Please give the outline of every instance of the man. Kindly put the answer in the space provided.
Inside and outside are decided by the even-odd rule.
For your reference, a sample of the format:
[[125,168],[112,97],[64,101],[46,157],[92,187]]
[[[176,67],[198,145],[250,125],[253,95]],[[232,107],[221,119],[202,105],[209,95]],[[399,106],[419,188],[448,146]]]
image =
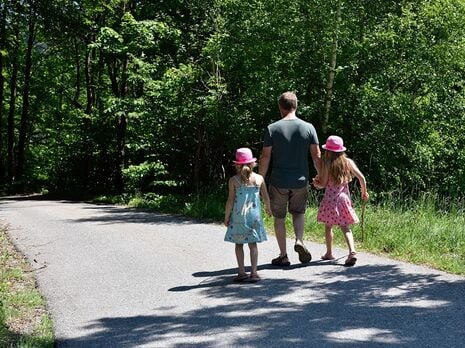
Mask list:
[[278,104],[282,119],[269,125],[265,130],[263,147],[259,165],[259,173],[265,177],[270,165],[270,160],[272,165],[270,179],[269,193],[271,201],[271,208],[274,219],[274,228],[280,252],[279,256],[272,260],[272,264],[278,266],[289,266],[290,262],[286,251],[286,232],[285,221],[287,210],[292,215],[293,225],[296,241],[293,249],[299,254],[299,262],[306,263],[311,261],[311,255],[303,243],[304,223],[308,197],[309,169],[308,156],[309,150],[311,155],[315,169],[319,171],[321,154],[317,135],[313,125],[300,119],[296,116],[297,104],[297,96],[291,92],[286,92],[279,97]]

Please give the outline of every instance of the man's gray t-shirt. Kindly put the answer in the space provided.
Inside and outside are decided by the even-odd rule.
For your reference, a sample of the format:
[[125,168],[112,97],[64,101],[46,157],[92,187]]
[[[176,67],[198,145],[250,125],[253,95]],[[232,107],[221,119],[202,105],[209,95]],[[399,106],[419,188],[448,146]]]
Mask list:
[[264,147],[272,146],[271,163],[271,170],[270,183],[275,186],[281,188],[300,188],[307,185],[309,178],[309,149],[311,144],[319,144],[318,138],[315,129],[313,125],[298,118],[295,118],[287,120],[283,119],[271,124],[265,129],[264,136]]

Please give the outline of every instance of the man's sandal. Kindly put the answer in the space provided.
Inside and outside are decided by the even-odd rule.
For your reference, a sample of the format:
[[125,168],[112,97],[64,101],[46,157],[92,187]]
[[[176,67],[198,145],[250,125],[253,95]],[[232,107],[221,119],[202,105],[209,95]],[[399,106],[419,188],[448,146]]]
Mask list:
[[273,259],[272,258],[271,264],[275,266],[289,266],[290,264],[290,262],[288,258],[287,254],[283,256],[279,256]]
[[312,257],[310,253],[306,247],[304,245],[300,244],[296,244],[294,245],[294,249],[299,255],[299,261],[302,263],[307,263],[311,261]]
[[354,266],[357,260],[356,254],[355,252],[351,252],[348,256],[345,262],[345,266]]

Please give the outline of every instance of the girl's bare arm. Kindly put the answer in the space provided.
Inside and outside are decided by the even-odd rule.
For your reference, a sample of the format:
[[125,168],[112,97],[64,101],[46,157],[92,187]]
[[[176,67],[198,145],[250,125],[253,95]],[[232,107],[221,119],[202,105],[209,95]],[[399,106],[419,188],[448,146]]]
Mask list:
[[235,194],[235,188],[233,180],[233,178],[230,178],[228,184],[228,198],[226,203],[225,210],[224,225],[227,226],[229,225],[231,213],[232,211]]
[[365,201],[368,200],[369,195],[368,194],[366,186],[366,182],[365,178],[363,174],[359,169],[353,160],[349,160],[349,161],[353,175],[357,178],[360,184],[361,190],[362,199]]
[[318,174],[314,179],[313,177],[313,185],[318,189],[322,189],[326,187],[328,180],[328,175],[326,171],[322,168],[321,168],[319,173]]
[[263,177],[261,177],[260,192],[260,194],[263,200],[264,204],[265,212],[269,215],[271,216],[272,214],[270,206],[270,200],[266,185],[265,181]]

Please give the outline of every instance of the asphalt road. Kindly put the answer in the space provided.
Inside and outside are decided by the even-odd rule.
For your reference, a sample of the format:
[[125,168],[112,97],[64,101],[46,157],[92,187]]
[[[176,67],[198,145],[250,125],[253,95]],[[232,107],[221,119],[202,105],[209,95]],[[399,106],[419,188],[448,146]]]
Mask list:
[[307,243],[314,259],[307,265],[299,264],[297,254],[290,249],[291,266],[285,269],[269,266],[270,259],[276,255],[277,245],[274,238],[259,245],[259,272],[264,280],[254,284],[235,284],[230,281],[235,274],[234,246],[223,241],[225,228],[219,224],[201,223],[181,218],[106,205],[32,199],[5,198],[0,201],[0,220],[9,224],[11,239],[29,259],[35,270],[40,287],[47,300],[52,314],[58,347],[219,347],[232,346],[265,347],[460,347],[465,345],[465,278],[360,252],[358,264],[352,268],[342,266],[346,250],[336,249],[336,255],[340,257],[336,262],[318,261],[324,250],[323,245]]

